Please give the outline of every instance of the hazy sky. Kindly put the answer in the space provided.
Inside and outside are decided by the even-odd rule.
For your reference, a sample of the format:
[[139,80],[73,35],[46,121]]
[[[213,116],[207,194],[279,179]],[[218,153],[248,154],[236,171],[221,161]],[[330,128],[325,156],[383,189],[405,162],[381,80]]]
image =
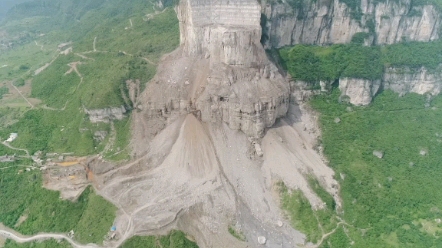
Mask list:
[[9,9],[15,5],[16,4],[28,1],[31,1],[29,0],[0,0],[0,19],[2,19]]

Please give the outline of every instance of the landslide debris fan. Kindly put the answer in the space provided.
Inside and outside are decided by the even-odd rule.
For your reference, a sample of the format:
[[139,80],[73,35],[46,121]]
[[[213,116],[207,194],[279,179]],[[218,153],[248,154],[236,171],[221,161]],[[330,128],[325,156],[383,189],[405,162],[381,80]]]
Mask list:
[[[274,65],[269,61],[261,44],[260,6],[256,0],[215,0],[203,1],[181,0],[177,8],[177,13],[180,24],[181,38],[180,47],[162,60],[156,75],[138,99],[133,116],[133,148],[135,160],[118,169],[96,174],[100,192],[122,209],[115,225],[124,239],[136,234],[151,234],[176,228],[180,229],[194,236],[201,247],[238,247],[257,246],[264,242],[267,247],[294,247],[305,242],[305,237],[286,223],[275,198],[275,183],[282,180],[288,187],[300,189],[315,208],[323,208],[325,203],[308,187],[307,174],[314,174],[340,206],[337,183],[333,178],[333,172],[313,149],[314,138],[310,135],[315,128],[314,123],[299,105],[290,103],[290,86]],[[236,239],[228,231],[230,226],[235,226],[244,233],[247,242]]]

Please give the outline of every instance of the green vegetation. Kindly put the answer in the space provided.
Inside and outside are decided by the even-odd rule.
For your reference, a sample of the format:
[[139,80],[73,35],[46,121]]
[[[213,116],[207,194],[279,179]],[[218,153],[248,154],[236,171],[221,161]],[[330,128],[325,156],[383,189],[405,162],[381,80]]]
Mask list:
[[[338,222],[332,204],[328,204],[323,210],[313,210],[309,202],[300,190],[290,190],[282,183],[278,183],[281,197],[281,203],[282,207],[286,212],[291,221],[292,225],[298,230],[302,231],[307,236],[307,240],[314,243],[318,242],[324,234],[333,230],[336,226]],[[328,199],[331,196],[326,193],[329,196],[318,194]],[[317,181],[310,180],[312,183]]]
[[[436,220],[440,217],[442,206],[442,192],[435,190],[441,188],[442,184],[439,179],[442,174],[442,168],[439,154],[442,154],[442,131],[435,123],[442,122],[442,96],[435,97],[429,102],[431,106],[425,106],[428,102],[425,96],[410,94],[400,98],[395,93],[387,91],[377,97],[371,106],[365,107],[352,107],[354,111],[348,111],[348,105],[338,102],[339,93],[336,89],[329,95],[320,95],[310,103],[320,114],[320,122],[322,127],[324,151],[337,175],[343,175],[339,179],[342,197],[344,202],[342,217],[348,225],[343,226],[327,239],[323,247],[348,247],[348,242],[355,241],[354,247],[442,247],[442,224]],[[313,216],[294,215],[305,229],[314,230],[306,225],[315,225]],[[383,159],[379,159],[372,154],[375,149],[385,152]],[[296,206],[286,206],[289,210],[301,208]],[[336,117],[341,119],[340,123],[333,122]],[[301,195],[291,199],[300,201]],[[426,151],[427,155],[421,155],[420,151]]]
[[25,85],[25,80],[22,78],[17,79],[14,83],[13,82],[14,86],[18,87],[21,87]]
[[310,187],[321,199],[326,205],[326,207],[330,210],[334,211],[336,207],[336,203],[333,198],[319,183],[317,179],[312,176],[309,176],[308,178],[308,182]]
[[90,124],[84,113],[80,112],[81,106],[78,100],[77,102],[71,102],[67,106],[65,111],[52,111],[40,109],[26,112],[20,120],[2,131],[0,136],[6,137],[9,133],[18,132],[20,136],[13,143],[14,147],[26,148],[32,154],[38,151],[63,153],[64,152],[73,152],[77,155],[87,155],[94,151],[95,144],[93,138],[93,133],[96,129],[97,125]]
[[3,86],[4,87],[0,87],[0,99],[1,99],[4,97],[2,96],[9,93],[9,89],[7,87]]
[[165,236],[150,236],[146,237],[142,236],[136,236],[126,241],[120,248],[137,248],[141,247],[146,248],[198,248],[198,246],[193,242],[187,239],[185,233],[178,231],[172,231],[169,235]]
[[4,248],[69,248],[73,247],[68,242],[64,241],[59,242],[59,241],[52,240],[41,242],[24,243],[22,244],[17,243],[11,240],[7,240],[5,244]]
[[[0,82],[11,81],[16,86],[28,90],[27,82],[32,81],[32,94],[28,97],[41,99],[42,103],[31,109],[26,105],[16,103],[25,99],[8,100],[8,105],[0,104],[0,136],[3,141],[13,132],[19,133],[18,138],[10,145],[28,150],[31,154],[38,151],[63,153],[72,152],[77,156],[99,153],[112,160],[129,159],[130,118],[110,123],[91,124],[84,110],[124,106],[130,113],[133,103],[128,100],[126,80],[140,80],[142,90],[155,73],[160,57],[176,48],[179,43],[178,21],[172,7],[162,11],[156,9],[156,1],[134,0],[129,4],[122,0],[87,0],[83,1],[61,0],[33,0],[15,7],[8,15],[1,28],[7,32],[7,36],[2,38],[9,47],[0,46]],[[115,219],[115,207],[88,188],[75,203],[59,199],[59,193],[43,189],[40,170],[25,171],[32,162],[27,159],[21,159],[15,162],[0,164],[0,193],[2,200],[0,206],[0,222],[26,235],[42,232],[75,232],[75,239],[82,243],[101,243]],[[166,237],[154,237],[164,247],[197,247],[185,238],[185,234],[174,232]],[[65,247],[69,245],[52,241],[23,244],[7,241],[6,247]],[[73,51],[67,55],[58,54],[57,45],[68,41],[72,42]],[[0,156],[8,154],[25,155],[23,151],[14,150],[0,145]],[[94,139],[95,131],[104,131],[108,133],[104,141]],[[36,75],[36,70],[49,63],[48,67]],[[0,95],[4,94],[8,88],[0,88]],[[136,238],[130,242],[138,242]],[[171,5],[173,1],[166,2]]]
[[313,84],[321,80],[333,81],[341,77],[349,77],[369,79],[377,79],[381,77],[383,72],[383,66],[381,62],[381,49],[378,47],[367,47],[353,44],[347,45],[335,45],[327,47],[323,47],[304,45],[299,45],[292,48],[286,48],[279,51],[281,57],[285,62],[285,66],[288,71],[294,78]]
[[[29,42],[25,44],[18,45],[14,48],[6,51],[1,50],[0,55],[0,80],[15,80],[19,78],[25,79],[31,77],[35,71],[56,56],[56,42],[50,37],[36,37],[37,44],[44,44],[44,48],[43,50],[33,42]],[[29,64],[29,68],[25,70],[20,69],[21,65],[25,64]]]
[[[442,247],[442,224],[439,220],[442,212],[442,193],[438,189],[442,187],[442,183],[439,179],[442,175],[442,166],[439,154],[442,154],[442,131],[437,124],[442,121],[442,96],[435,97],[430,101],[424,96],[411,94],[401,97],[391,91],[384,91],[369,107],[354,107],[338,102],[340,92],[335,88],[331,94],[318,96],[311,101],[311,106],[319,112],[324,152],[336,174],[341,187],[341,195],[343,199],[343,209],[337,213],[333,208],[333,199],[319,185],[317,181],[310,178],[309,185],[327,204],[327,209],[323,210],[313,211],[309,203],[300,191],[292,191],[281,185],[282,206],[286,211],[294,226],[305,233],[310,241],[317,242],[323,234],[334,230],[333,234],[326,238],[320,247],[359,247],[363,248],[394,247]],[[374,150],[384,151],[384,157],[380,159],[373,155]],[[336,117],[341,119],[340,123],[333,122]],[[425,151],[426,155],[421,155],[420,151]],[[342,219],[344,223],[338,224]]]
[[228,231],[232,236],[241,241],[245,241],[246,239],[246,238],[243,233],[235,228],[236,227],[229,226],[228,229]]
[[[0,222],[26,235],[35,234],[39,232],[68,232],[74,229],[76,239],[83,243],[87,243],[91,242],[100,243],[114,221],[116,208],[106,201],[101,197],[96,195],[91,188],[86,189],[76,202],[65,201],[59,198],[59,192],[50,191],[42,188],[41,172],[37,171],[25,171],[23,167],[18,174],[17,165],[11,168],[6,168],[1,171],[0,178],[0,193],[2,197],[2,203],[0,206]],[[26,216],[24,223],[17,222],[21,216]]]
[[124,160],[129,158],[128,152],[130,139],[130,118],[120,121],[115,121],[114,126],[115,126],[115,130],[117,130],[115,141],[111,149],[105,153],[104,154],[105,157],[110,160],[119,161]]
[[390,66],[401,67],[419,68],[423,66],[430,70],[436,70],[442,62],[442,41],[438,41],[425,43],[421,42],[408,42],[385,46],[364,47],[360,45],[365,37],[366,33],[357,33],[353,39],[354,43],[345,45],[336,45],[320,47],[319,46],[299,45],[289,48],[285,48],[278,51],[284,63],[283,65],[294,78],[300,80],[313,84],[317,84],[320,80],[329,81],[334,81],[341,77],[347,77],[367,79],[372,80],[381,79],[385,68]]
[[[93,139],[94,131],[106,131],[111,134],[110,124],[90,124],[83,109],[94,109],[124,106],[130,111],[133,104],[122,96],[127,93],[126,80],[139,80],[143,90],[146,83],[154,76],[160,56],[175,49],[179,42],[178,21],[172,7],[154,15],[154,2],[138,0],[130,3],[121,0],[103,1],[55,1],[51,0],[41,1],[36,0],[16,6],[10,13],[3,27],[14,34],[25,34],[18,43],[14,43],[13,48],[0,55],[0,60],[7,61],[7,66],[0,68],[0,80],[15,80],[15,86],[23,86],[26,79],[32,78],[32,97],[41,99],[46,107],[38,107],[15,116],[20,120],[11,121],[0,130],[0,136],[5,136],[12,132],[19,132],[19,138],[14,142],[14,146],[27,149],[32,153],[40,150],[48,152],[73,152],[77,155],[86,155],[94,153],[105,152],[106,157],[113,160],[128,159],[128,144],[130,137],[130,119],[115,123],[115,144],[110,144],[110,149],[104,152],[105,145],[110,139],[100,142]],[[67,55],[57,55],[56,45],[66,41],[72,41],[74,52]],[[52,64],[37,76],[33,76],[35,70],[54,59]],[[68,64],[76,62],[79,75],[74,70],[67,74],[70,69]],[[96,38],[95,47],[97,51],[93,52],[93,43]],[[83,25],[76,25],[79,20]],[[77,53],[85,53],[81,57]]]

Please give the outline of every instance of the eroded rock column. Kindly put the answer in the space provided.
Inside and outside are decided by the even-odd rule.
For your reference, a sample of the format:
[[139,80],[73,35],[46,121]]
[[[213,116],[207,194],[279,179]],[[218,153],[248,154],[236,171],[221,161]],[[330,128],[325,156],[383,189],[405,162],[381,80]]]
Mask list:
[[146,99],[144,103],[149,111],[150,115],[158,115],[168,118],[184,113],[197,112],[203,122],[226,122],[232,129],[241,130],[249,136],[262,138],[265,128],[272,126],[279,117],[285,116],[288,108],[290,88],[288,83],[268,59],[260,41],[262,31],[260,26],[261,8],[256,0],[238,0],[234,1],[222,0],[182,0],[177,8],[177,12],[180,23],[181,41],[180,48],[164,60],[158,74],[151,84],[146,92]]

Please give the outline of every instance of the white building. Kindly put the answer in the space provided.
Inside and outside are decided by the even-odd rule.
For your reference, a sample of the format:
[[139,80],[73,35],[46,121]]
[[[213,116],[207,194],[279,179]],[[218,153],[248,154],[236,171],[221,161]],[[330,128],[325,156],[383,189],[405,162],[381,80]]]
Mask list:
[[18,136],[18,134],[16,133],[11,133],[9,137],[6,141],[7,142],[11,142],[15,140]]

